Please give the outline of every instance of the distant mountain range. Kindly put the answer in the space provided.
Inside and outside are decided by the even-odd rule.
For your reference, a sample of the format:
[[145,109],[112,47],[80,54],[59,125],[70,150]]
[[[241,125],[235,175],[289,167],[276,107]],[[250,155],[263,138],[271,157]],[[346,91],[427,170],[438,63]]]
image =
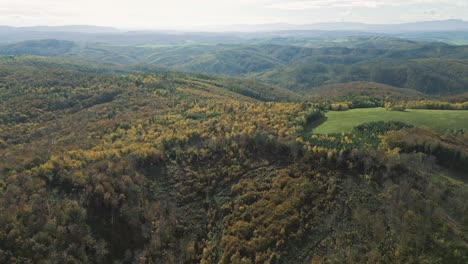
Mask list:
[[274,31],[307,30],[330,31],[357,31],[364,32],[387,33],[419,32],[455,31],[468,31],[468,22],[463,20],[451,19],[452,20],[429,21],[408,23],[396,24],[370,24],[351,22],[340,22],[320,23],[300,25],[287,24],[283,23],[273,24],[251,25],[233,25],[221,27],[211,27],[210,30],[221,31],[238,31],[242,32],[259,31]]
[[[221,26],[209,26],[202,28],[194,28],[190,30],[178,30],[180,31],[214,32],[229,31],[244,32],[261,31],[265,32],[284,31],[296,31],[300,30],[313,31],[349,31],[370,32],[381,33],[426,32],[449,31],[468,31],[468,21],[453,19],[448,20],[429,21],[395,24],[371,24],[352,22],[337,22],[321,23],[297,25],[284,23],[268,24],[261,24],[255,25],[245,24]],[[116,28],[85,25],[68,25],[66,26],[46,26],[24,27],[0,26],[0,33],[27,32],[57,32],[113,34],[127,32]],[[174,32],[174,30],[168,31],[167,30],[141,31],[134,30],[141,33],[162,32]]]
[[24,27],[0,26],[0,43],[12,43],[30,40],[36,40],[53,39],[79,42],[104,43],[123,45],[164,45],[211,44],[245,44],[257,39],[276,39],[278,44],[283,44],[285,38],[312,39],[323,39],[340,38],[352,36],[385,36],[434,41],[443,41],[462,40],[464,44],[468,39],[468,22],[461,20],[444,20],[398,24],[369,24],[349,22],[323,23],[304,25],[278,24],[246,25],[237,25],[213,27],[206,27],[198,29],[175,30],[135,30],[131,31],[109,27],[104,27],[84,25]]

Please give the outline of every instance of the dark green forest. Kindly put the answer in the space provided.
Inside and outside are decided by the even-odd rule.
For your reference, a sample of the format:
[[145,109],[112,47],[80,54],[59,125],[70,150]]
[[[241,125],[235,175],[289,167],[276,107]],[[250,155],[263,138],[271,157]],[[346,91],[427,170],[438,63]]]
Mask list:
[[433,109],[437,111],[468,110],[468,47],[387,37],[355,37],[343,42],[319,41],[301,45],[288,38],[281,44],[263,42],[213,45],[128,46],[52,40],[0,44],[0,263],[389,263],[468,263],[468,128],[455,130],[420,127],[396,121],[362,123],[349,132],[315,135],[313,128],[326,120],[325,112],[362,108],[384,107],[391,111],[410,109]]

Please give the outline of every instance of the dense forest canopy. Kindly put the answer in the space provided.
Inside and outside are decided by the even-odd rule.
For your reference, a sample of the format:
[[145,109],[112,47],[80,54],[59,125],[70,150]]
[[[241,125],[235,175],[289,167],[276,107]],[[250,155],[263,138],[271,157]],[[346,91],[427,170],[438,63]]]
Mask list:
[[[319,40],[302,35],[298,37],[244,39],[240,42],[180,44],[163,46],[141,45],[130,46],[67,40],[34,40],[0,44],[0,231],[0,263],[468,263],[468,137],[468,121],[444,128],[435,116],[450,117],[449,113],[468,118],[468,48],[437,42],[427,42],[383,36],[367,36]],[[331,121],[330,113],[336,115],[364,108],[386,113],[389,119],[371,121],[363,115],[351,130],[337,133],[316,133],[317,127]],[[427,126],[393,120],[393,116],[411,115],[420,109],[433,112]]]

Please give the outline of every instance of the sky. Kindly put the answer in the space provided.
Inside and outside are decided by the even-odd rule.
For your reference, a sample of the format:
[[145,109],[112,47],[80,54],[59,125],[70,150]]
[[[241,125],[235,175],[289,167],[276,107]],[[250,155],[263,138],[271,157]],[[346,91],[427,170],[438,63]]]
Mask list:
[[51,26],[64,25],[87,25],[110,26],[125,29],[187,29],[218,25],[286,23],[293,24],[305,24],[323,22],[360,22],[378,24],[453,19],[459,19],[468,20],[468,0],[0,0],[0,25],[23,26],[47,25]]

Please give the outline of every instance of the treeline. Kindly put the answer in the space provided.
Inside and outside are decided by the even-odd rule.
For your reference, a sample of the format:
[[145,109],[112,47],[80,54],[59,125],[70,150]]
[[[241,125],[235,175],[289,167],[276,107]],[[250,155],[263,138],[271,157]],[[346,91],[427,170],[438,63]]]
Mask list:
[[338,111],[345,111],[350,109],[361,108],[366,108],[383,107],[385,103],[384,99],[374,96],[351,95],[353,96],[340,97],[333,99],[321,99],[314,101],[314,105],[319,109],[323,110]]
[[468,110],[468,102],[452,103],[447,101],[429,100],[407,101],[386,101],[383,99],[360,96],[352,96],[354,97],[339,98],[335,101],[320,101],[316,103],[316,107],[322,110],[339,111],[345,111],[350,109],[363,108],[385,107],[390,110],[403,111],[406,109],[418,109],[441,110]]
[[468,110],[468,102],[457,103],[453,103],[445,101],[427,100],[422,100],[418,101],[412,101],[404,102],[406,101],[394,102],[389,102],[385,103],[385,108],[392,110],[399,111],[403,111],[406,109],[418,109],[441,110]]
[[453,103],[449,102],[439,101],[424,100],[422,101],[412,101],[406,102],[406,108],[413,109],[428,109],[447,110],[468,110],[468,101],[457,103]]

